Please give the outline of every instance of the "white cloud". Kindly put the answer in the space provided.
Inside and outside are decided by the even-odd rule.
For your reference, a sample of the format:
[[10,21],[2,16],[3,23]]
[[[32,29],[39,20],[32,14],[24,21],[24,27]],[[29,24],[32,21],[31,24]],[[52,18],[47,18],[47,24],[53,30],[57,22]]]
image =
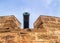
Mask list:
[[46,4],[49,5],[54,1],[52,0],[45,0]]

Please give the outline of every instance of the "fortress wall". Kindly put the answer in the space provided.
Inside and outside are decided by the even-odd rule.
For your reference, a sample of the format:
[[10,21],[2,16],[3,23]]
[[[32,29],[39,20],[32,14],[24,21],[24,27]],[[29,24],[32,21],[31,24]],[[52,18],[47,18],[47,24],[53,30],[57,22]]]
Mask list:
[[20,39],[18,34],[17,33],[13,33],[10,32],[6,33],[0,33],[0,43],[20,43]]
[[[58,35],[52,35],[49,33],[48,35],[48,32],[28,32],[24,34],[20,34],[20,38],[21,38],[20,42],[25,43],[53,43],[60,42],[60,41],[57,40],[60,40],[60,39],[58,39],[60,35],[56,36]],[[53,32],[53,34],[54,34],[54,33]]]
[[[29,29],[28,27],[27,29],[22,29],[17,27],[19,27],[19,24],[17,23],[17,26],[16,26],[16,23],[14,22],[14,19],[11,18],[9,17],[8,18],[12,19],[12,21],[11,20],[6,20],[6,24],[5,21],[2,22],[3,19],[2,18],[4,17],[2,17],[0,18],[1,21],[0,21],[0,26],[2,26],[2,28],[0,28],[0,43],[60,43],[60,18],[57,18],[57,17],[52,17],[50,16],[48,17],[48,16],[42,16],[40,18],[38,18],[38,20],[35,22],[35,25],[34,25],[35,26],[34,29]],[[6,32],[6,27],[9,27],[11,31],[8,31],[9,29],[7,30],[7,32]],[[5,18],[7,18],[5,17]],[[12,16],[13,17],[13,16]],[[17,21],[18,22],[18,21]],[[12,23],[13,23],[13,24]],[[12,28],[13,27],[13,28]],[[15,28],[16,27],[16,28]]]
[[49,33],[50,30],[46,32],[45,30],[45,32],[41,31],[40,32],[34,31],[27,32],[29,31],[25,32],[26,31],[18,32],[14,31],[16,32],[13,32],[1,33],[0,34],[0,42],[5,43],[54,43],[59,42],[60,43],[60,38],[59,31],[55,32],[54,30],[54,33],[50,34],[52,33]]

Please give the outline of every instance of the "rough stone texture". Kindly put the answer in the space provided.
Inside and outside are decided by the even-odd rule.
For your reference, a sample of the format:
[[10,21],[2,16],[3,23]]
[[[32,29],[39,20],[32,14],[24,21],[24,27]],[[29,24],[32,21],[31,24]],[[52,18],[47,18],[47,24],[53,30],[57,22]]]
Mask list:
[[27,29],[29,28],[25,29],[22,29],[20,28],[21,24],[16,18],[16,17],[12,15],[13,16],[1,16],[0,19],[0,43],[60,43],[60,18],[59,17],[45,16],[39,16],[39,18],[35,21],[34,25],[34,29]]

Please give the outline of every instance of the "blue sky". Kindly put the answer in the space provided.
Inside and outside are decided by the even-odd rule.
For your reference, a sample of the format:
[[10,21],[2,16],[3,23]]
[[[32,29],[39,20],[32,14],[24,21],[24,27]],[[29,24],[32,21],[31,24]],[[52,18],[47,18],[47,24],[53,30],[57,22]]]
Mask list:
[[60,17],[60,0],[0,0],[0,16],[13,15],[15,15],[17,18],[21,23],[21,27],[23,27],[23,13],[25,12],[29,12],[30,14],[30,28],[33,28],[33,24],[40,15],[44,15],[55,16]]

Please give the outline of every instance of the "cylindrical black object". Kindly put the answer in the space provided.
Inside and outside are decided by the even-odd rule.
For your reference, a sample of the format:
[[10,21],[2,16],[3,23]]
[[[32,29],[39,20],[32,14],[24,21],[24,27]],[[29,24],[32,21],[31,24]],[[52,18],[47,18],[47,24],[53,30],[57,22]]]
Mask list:
[[23,13],[23,21],[24,29],[29,28],[29,15],[31,15],[27,12]]

